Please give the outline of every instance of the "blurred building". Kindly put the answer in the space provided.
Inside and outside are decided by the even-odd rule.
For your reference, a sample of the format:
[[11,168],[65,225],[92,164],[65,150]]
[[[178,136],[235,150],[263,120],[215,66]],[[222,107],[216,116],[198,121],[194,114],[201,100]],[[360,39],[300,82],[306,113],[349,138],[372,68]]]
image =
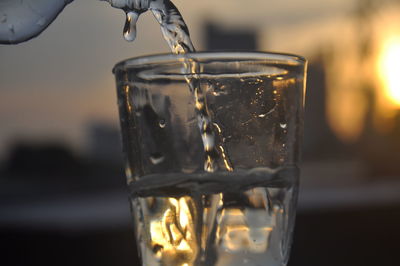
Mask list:
[[69,179],[73,181],[78,176],[83,174],[83,164],[81,159],[68,147],[63,143],[49,142],[41,143],[17,142],[12,146],[7,159],[4,165],[3,171],[7,177],[25,180],[36,181],[40,184],[45,179],[55,179],[60,181],[63,179]]
[[87,147],[87,156],[89,160],[102,162],[110,164],[122,164],[122,150],[121,135],[119,127],[116,125],[108,122],[100,121],[89,121],[87,125],[86,141]]
[[244,50],[253,51],[258,50],[258,36],[256,30],[251,28],[247,29],[236,29],[228,28],[230,29],[225,29],[217,24],[212,22],[207,22],[204,27],[205,36],[205,50],[237,50]]
[[335,135],[327,122],[327,107],[326,102],[327,98],[326,75],[326,70],[321,51],[317,51],[317,53],[309,57],[309,61],[307,77],[306,104],[305,108],[303,150],[303,159],[306,160],[334,158],[342,156],[346,151],[346,147]]

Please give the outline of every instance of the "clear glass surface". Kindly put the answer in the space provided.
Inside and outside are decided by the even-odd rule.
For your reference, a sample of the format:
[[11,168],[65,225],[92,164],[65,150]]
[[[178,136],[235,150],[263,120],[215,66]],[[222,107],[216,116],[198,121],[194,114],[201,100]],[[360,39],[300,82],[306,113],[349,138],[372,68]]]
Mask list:
[[114,69],[117,85],[118,100],[128,183],[129,187],[137,241],[143,265],[269,265],[287,265],[294,223],[299,174],[300,141],[302,136],[306,61],[298,56],[269,53],[195,53],[183,55],[160,55],[130,59],[117,64]]

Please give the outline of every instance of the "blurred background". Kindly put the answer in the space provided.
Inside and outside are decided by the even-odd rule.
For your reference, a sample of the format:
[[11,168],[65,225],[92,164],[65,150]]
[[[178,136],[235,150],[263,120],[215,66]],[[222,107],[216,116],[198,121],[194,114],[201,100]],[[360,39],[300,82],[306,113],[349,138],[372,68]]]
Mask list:
[[[277,1],[255,0],[174,0],[189,26],[193,41],[198,50],[256,50],[294,53],[302,55],[309,60],[304,146],[299,207],[290,266],[338,266],[399,265],[397,255],[400,214],[400,0],[283,0]],[[137,41],[128,44],[122,37],[124,14],[104,2],[76,0],[66,8],[48,29],[35,39],[18,45],[0,47],[0,266],[33,265],[138,265],[122,164],[114,78],[111,71],[114,64],[129,57],[169,51],[151,14],[144,14],[139,21]]]

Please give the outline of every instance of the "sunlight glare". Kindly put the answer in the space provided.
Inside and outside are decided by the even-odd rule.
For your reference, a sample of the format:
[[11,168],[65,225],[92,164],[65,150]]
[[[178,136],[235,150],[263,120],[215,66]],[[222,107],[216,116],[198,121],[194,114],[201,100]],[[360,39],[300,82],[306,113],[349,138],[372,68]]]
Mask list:
[[379,60],[379,65],[378,69],[380,77],[381,78],[385,88],[385,95],[389,101],[398,107],[400,107],[400,36],[397,36],[386,41],[383,47],[382,53]]

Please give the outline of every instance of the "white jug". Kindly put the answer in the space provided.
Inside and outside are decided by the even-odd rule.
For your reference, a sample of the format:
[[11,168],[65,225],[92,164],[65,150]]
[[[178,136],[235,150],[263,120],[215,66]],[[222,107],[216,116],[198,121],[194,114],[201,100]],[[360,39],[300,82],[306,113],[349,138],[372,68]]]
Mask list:
[[74,0],[26,0],[22,1],[18,0],[0,0],[0,44],[15,44],[26,41],[38,35],[51,24],[51,23],[64,8],[68,4]]

